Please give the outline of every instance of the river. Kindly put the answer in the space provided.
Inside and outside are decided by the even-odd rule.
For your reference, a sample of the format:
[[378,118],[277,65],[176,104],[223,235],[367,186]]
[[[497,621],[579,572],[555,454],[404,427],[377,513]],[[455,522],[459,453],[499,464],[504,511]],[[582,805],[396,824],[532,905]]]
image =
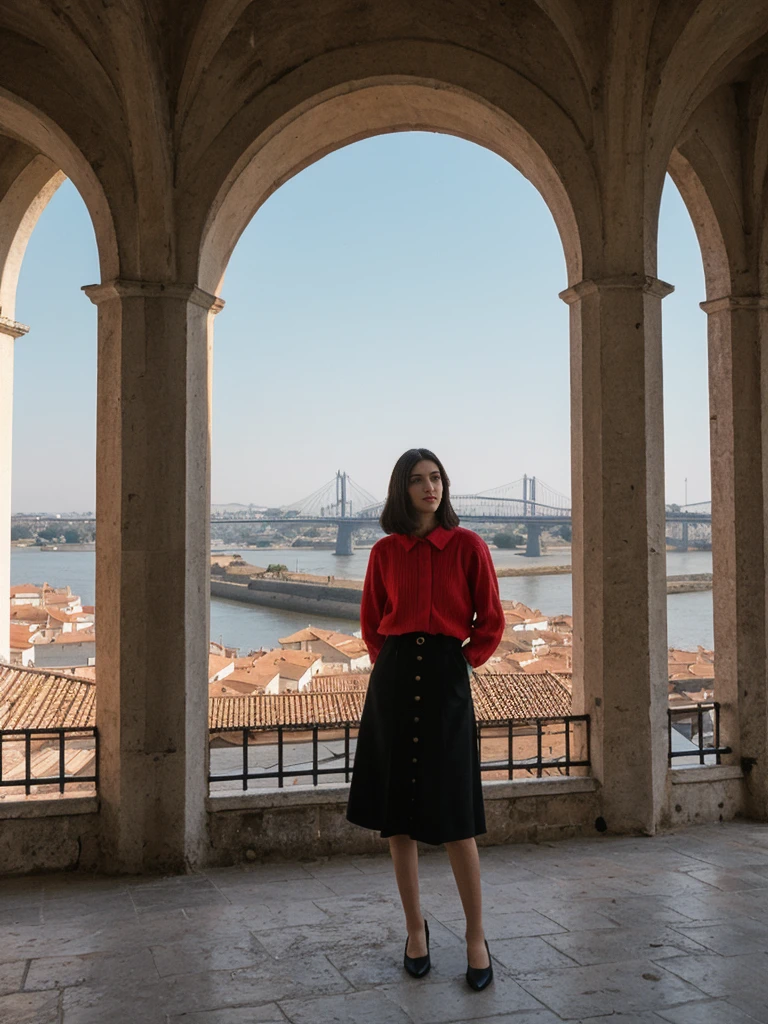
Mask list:
[[[279,638],[307,625],[307,614],[259,607],[212,597],[210,622],[211,638],[239,648],[244,653],[253,648],[276,646]],[[42,551],[37,548],[13,548],[11,556],[11,583],[16,584],[46,582],[54,586],[70,585],[86,605],[95,603],[95,553],[91,551]],[[290,570],[347,578],[364,578],[370,549],[358,549],[351,556],[339,557],[329,550],[289,549],[242,551],[246,560],[263,566],[270,562],[283,562]],[[668,596],[668,645],[690,651],[700,644],[709,650],[713,647],[712,591],[705,591]],[[518,600],[549,615],[568,614],[572,611],[571,575],[500,578],[499,582],[501,597]],[[669,575],[712,572],[712,552],[667,552],[667,570]],[[529,559],[513,551],[492,549],[493,562],[500,567],[569,563],[569,549],[556,550],[537,558]],[[313,615],[312,625],[349,632],[358,627],[347,620]]]

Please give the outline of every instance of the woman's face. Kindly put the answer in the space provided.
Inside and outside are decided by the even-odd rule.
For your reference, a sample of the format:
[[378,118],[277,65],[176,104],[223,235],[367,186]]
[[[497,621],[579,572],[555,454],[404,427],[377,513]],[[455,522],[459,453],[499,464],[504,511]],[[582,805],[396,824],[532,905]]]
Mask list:
[[438,507],[442,498],[443,484],[439,468],[433,461],[424,459],[418,462],[412,469],[409,480],[408,491],[414,507],[419,513],[427,513],[434,512]]

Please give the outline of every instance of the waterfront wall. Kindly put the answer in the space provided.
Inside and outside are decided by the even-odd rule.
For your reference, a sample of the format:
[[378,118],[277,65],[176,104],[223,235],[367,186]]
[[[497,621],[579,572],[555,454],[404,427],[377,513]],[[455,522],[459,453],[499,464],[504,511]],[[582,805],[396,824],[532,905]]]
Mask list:
[[215,580],[211,581],[211,595],[237,601],[304,613],[333,616],[359,622],[361,591],[354,589],[277,580],[251,580],[247,583],[237,583]]

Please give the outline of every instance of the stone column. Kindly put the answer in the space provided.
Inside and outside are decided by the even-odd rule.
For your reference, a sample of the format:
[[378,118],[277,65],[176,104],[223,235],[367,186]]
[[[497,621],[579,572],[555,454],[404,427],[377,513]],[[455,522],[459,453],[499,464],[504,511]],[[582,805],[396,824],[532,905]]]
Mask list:
[[611,832],[653,833],[660,823],[667,772],[667,665],[665,535],[661,326],[661,299],[673,289],[654,277],[632,276],[582,281],[560,295],[571,307],[572,476],[573,508],[574,708],[590,714],[593,775],[600,781],[604,823]]
[[100,789],[105,869],[121,871],[181,870],[199,861],[206,845],[205,799],[207,792],[207,682],[209,583],[211,320],[223,303],[193,286],[129,281],[116,281],[84,289],[98,307],[97,504],[96,604],[97,612],[97,722],[100,734]]
[[712,490],[713,593],[715,650],[715,699],[721,703],[721,741],[731,746],[734,754],[723,758],[725,762],[741,763],[745,771],[748,814],[763,821],[768,817],[768,715],[766,663],[766,600],[764,454],[768,445],[767,424],[762,409],[768,407],[767,381],[761,376],[761,338],[767,338],[768,298],[756,296],[727,296],[700,303],[708,316]]
[[15,340],[28,332],[29,328],[12,320],[0,316],[0,535],[2,539],[0,546],[0,662],[10,660],[10,589],[11,583],[10,550],[12,468],[12,444],[14,345]]

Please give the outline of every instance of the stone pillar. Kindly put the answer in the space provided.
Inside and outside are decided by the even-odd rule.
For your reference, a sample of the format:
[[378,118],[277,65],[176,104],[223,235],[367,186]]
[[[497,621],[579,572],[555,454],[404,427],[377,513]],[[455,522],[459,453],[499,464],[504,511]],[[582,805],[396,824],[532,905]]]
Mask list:
[[531,557],[539,557],[541,554],[541,543],[540,541],[542,526],[528,522],[526,526],[526,548],[525,555]]
[[701,303],[708,316],[712,489],[712,528],[715,661],[715,697],[721,704],[721,740],[733,748],[733,755],[723,757],[726,762],[741,763],[745,769],[748,814],[763,821],[768,817],[768,713],[766,663],[766,599],[764,454],[768,447],[768,423],[762,409],[768,408],[768,382],[761,370],[761,339],[768,337],[768,298],[756,296],[728,296]]
[[353,554],[353,537],[354,527],[350,524],[340,523],[337,530],[337,539],[334,554],[344,556]]
[[207,742],[207,667],[209,631],[211,320],[223,303],[193,286],[127,281],[117,281],[84,289],[98,307],[97,496],[96,606],[97,610],[97,723],[100,734],[100,787],[104,868],[119,871],[179,871],[200,861],[206,846]]
[[27,333],[29,328],[12,320],[0,316],[0,535],[3,539],[0,543],[0,662],[10,660],[10,589],[11,583],[10,550],[12,468],[12,430],[13,408],[14,340]]
[[610,832],[654,833],[660,823],[667,775],[667,664],[661,324],[661,298],[673,289],[667,284],[641,274],[598,280],[584,280],[560,294],[571,308],[572,472],[573,507],[574,710],[590,714],[592,770],[601,785],[602,816]]

